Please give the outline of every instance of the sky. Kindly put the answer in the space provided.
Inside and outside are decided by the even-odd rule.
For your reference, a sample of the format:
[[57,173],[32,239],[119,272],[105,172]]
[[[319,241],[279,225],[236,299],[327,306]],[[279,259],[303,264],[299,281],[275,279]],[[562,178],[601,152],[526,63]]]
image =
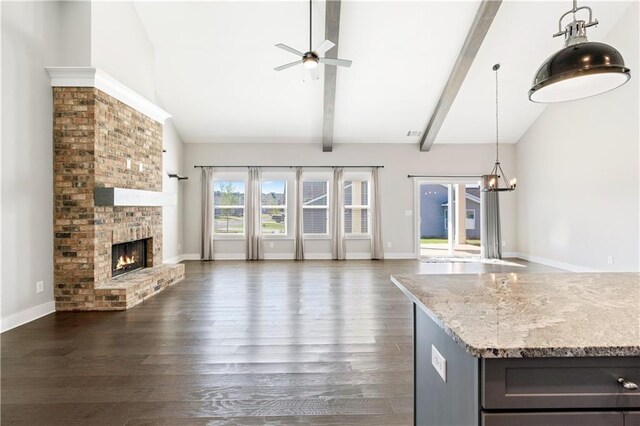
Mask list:
[[[268,194],[273,192],[276,193],[285,193],[286,181],[262,181],[262,194]],[[233,193],[245,193],[245,183],[241,181],[237,182],[230,182],[233,186]],[[217,182],[215,188],[217,190],[221,190],[223,184],[227,184],[227,182]]]

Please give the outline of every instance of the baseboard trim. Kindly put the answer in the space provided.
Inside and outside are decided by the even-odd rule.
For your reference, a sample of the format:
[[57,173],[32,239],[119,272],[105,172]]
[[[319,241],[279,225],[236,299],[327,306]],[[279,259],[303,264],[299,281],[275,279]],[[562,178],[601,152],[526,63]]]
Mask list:
[[55,312],[55,301],[50,301],[14,314],[2,319],[0,327],[1,332],[5,332]]
[[290,253],[265,253],[264,255],[264,259],[267,260],[294,260],[294,254]]
[[331,253],[305,253],[304,256],[305,260],[330,260],[333,258],[332,257]]
[[534,256],[525,253],[515,252],[513,257],[515,257],[535,263],[538,263],[543,265],[565,270],[571,272],[602,272],[599,270],[580,266],[558,261],[542,257]]
[[214,253],[214,260],[246,260],[246,258],[245,253]]
[[349,260],[369,260],[371,259],[371,255],[370,251],[365,253],[346,253],[346,259]]
[[396,252],[391,252],[389,253],[384,253],[384,259],[390,260],[395,259],[414,259],[414,260],[418,258],[417,254],[412,252],[408,252],[404,253],[400,252],[394,253]]
[[184,260],[185,255],[179,255],[174,257],[166,259],[163,260],[163,263],[168,264],[175,264],[179,263]]
[[200,254],[196,253],[193,253],[189,254],[184,254],[180,256],[182,257],[180,261],[191,260],[201,260]]
[[[245,260],[245,253],[218,253],[214,255],[214,260]],[[294,260],[293,253],[264,253],[264,260]],[[178,263],[185,260],[200,260],[200,254],[185,254],[165,260],[164,263]],[[396,259],[417,259],[416,253],[401,253],[385,253],[384,258],[389,260]],[[332,260],[332,254],[324,252],[322,253],[305,253],[305,260]],[[371,259],[371,254],[368,252],[364,253],[347,253],[347,260],[366,260]]]

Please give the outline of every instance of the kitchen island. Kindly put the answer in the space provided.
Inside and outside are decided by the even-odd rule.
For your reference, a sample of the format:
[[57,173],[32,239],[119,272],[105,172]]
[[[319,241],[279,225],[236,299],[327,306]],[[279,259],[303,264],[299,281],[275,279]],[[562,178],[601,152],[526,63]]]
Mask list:
[[559,425],[640,426],[640,361],[640,273],[580,273],[510,274],[395,275],[390,278],[414,304],[414,417],[416,425],[475,425],[498,426]]

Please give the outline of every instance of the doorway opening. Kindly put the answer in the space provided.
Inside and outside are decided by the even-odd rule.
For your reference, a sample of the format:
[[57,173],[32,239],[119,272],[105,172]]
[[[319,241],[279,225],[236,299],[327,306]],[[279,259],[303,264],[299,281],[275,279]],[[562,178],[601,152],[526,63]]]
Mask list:
[[419,210],[418,221],[418,252],[420,257],[460,257],[481,258],[481,204],[480,187],[478,183],[464,182],[416,182]]

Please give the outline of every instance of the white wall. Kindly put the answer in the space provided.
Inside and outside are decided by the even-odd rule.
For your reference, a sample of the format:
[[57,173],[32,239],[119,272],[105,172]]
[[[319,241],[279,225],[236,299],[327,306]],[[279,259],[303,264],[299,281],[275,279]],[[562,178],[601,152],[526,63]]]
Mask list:
[[[638,3],[635,3],[604,40],[620,51],[633,74],[630,82],[614,91],[592,98],[561,104],[549,105],[517,144],[518,174],[518,251],[535,259],[557,264],[573,270],[638,271],[640,267],[640,236],[639,113],[639,59]],[[614,257],[614,264],[608,264],[608,256]]]
[[[86,25],[61,25],[60,16],[67,13],[80,19],[91,10],[82,4],[43,2],[2,2],[2,142],[1,146],[2,220],[2,272],[1,279],[2,331],[53,310],[53,205],[52,90],[45,66],[63,65],[61,57],[75,61],[64,65],[87,65],[88,54],[79,43],[73,43],[73,52],[66,52],[60,41],[88,37]],[[44,281],[44,292],[36,294],[36,281]]]
[[165,121],[163,136],[163,148],[167,151],[163,155],[163,191],[177,194],[177,205],[173,206],[163,207],[163,257],[165,261],[175,263],[180,261],[182,252],[183,242],[183,222],[182,218],[183,208],[183,191],[182,189],[187,181],[178,181],[177,179],[168,177],[168,173],[183,174],[182,166],[183,160],[184,145],[171,120],[171,118]]
[[[193,165],[327,165],[383,165],[381,172],[381,188],[383,203],[383,240],[387,257],[412,257],[415,249],[414,217],[405,215],[405,210],[414,210],[414,183],[406,174],[468,175],[478,175],[489,172],[494,162],[495,146],[480,144],[458,145],[435,145],[431,152],[420,152],[416,145],[381,144],[336,144],[332,153],[323,153],[319,144],[192,144],[186,143],[183,170],[190,178],[184,190],[184,232],[185,254],[198,256],[200,248],[200,169],[194,169]],[[513,193],[505,193],[501,199],[501,210],[503,225],[504,252],[510,252],[516,248],[515,219],[515,197]],[[245,244],[241,241],[216,241],[214,247],[218,258],[243,256]],[[289,257],[293,249],[293,242],[289,240],[274,241],[274,248],[265,245],[265,256],[270,257]],[[505,172],[509,175],[515,175],[514,145],[503,145],[500,150]],[[326,257],[330,252],[329,241],[305,241],[305,252]],[[348,241],[347,251],[353,254],[369,254],[369,241]],[[391,242],[392,248],[387,248],[387,242]]]
[[99,1],[93,2],[91,24],[92,29],[91,42],[91,61],[93,66],[100,68],[130,88],[150,100],[155,101],[154,77],[154,50],[131,1]]
[[59,35],[57,53],[57,63],[48,65],[85,66],[91,65],[91,15],[92,3],[88,1],[65,1],[59,3],[57,18],[58,20]]

